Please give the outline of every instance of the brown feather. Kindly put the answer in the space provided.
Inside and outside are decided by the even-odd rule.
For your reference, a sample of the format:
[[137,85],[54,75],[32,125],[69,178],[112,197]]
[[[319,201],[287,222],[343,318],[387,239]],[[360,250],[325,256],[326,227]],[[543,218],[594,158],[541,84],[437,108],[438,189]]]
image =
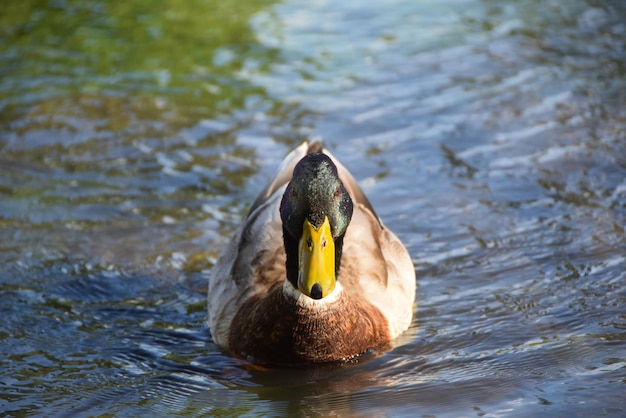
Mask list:
[[297,301],[284,293],[280,284],[276,284],[267,294],[250,298],[241,306],[232,322],[229,338],[231,350],[237,354],[263,363],[280,364],[294,364],[345,360],[387,343],[390,338],[387,321],[377,308],[363,300],[342,295],[334,304],[315,309],[299,305]]

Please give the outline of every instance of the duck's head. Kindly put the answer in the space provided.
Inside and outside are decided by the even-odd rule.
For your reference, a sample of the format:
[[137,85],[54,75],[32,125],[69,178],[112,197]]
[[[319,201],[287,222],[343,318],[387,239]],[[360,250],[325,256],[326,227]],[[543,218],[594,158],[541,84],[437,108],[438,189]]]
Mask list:
[[353,211],[353,204],[349,194],[339,178],[337,168],[330,158],[324,154],[314,153],[303,157],[295,166],[292,178],[283,195],[280,207],[280,214],[283,226],[284,243],[287,256],[287,278],[295,288],[308,297],[315,299],[321,299],[329,295],[334,290],[340,265],[343,239]]

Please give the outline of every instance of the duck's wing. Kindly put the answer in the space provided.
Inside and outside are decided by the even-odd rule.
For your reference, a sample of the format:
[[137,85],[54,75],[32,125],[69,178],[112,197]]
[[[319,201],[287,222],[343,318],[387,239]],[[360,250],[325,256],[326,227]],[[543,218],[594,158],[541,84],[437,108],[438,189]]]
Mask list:
[[388,321],[390,333],[393,339],[409,327],[412,316],[416,285],[416,278],[414,266],[410,255],[398,237],[382,223],[362,189],[348,170],[327,150],[323,150],[333,161],[337,167],[341,179],[353,199],[354,211],[343,242],[342,264],[338,280],[343,284],[345,290],[355,297],[364,299],[378,308]]
[[353,215],[344,237],[341,267],[338,279],[345,291],[353,297],[362,299],[376,306],[388,321],[390,335],[394,338],[407,329],[411,321],[415,296],[416,278],[414,266],[407,250],[397,236],[389,229],[383,226],[382,222],[368,209],[360,203],[355,205]]
[[285,257],[279,208],[283,187],[275,191],[269,198],[260,201],[237,229],[219,257],[212,269],[208,285],[208,322],[214,341],[221,346],[227,346],[230,324],[240,306],[249,298],[267,291],[278,282],[282,282],[286,276]]

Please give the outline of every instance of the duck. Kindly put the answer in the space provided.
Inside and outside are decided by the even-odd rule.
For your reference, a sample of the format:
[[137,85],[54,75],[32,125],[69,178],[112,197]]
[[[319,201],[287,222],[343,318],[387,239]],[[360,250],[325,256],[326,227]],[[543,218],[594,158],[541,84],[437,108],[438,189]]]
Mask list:
[[319,141],[305,141],[284,158],[275,176],[253,202],[245,218],[221,252],[212,269],[208,285],[208,311],[207,322],[213,341],[231,355],[259,364],[290,365],[349,361],[387,346],[410,327],[413,316],[416,286],[415,268],[408,251],[395,234],[384,225],[354,177]]

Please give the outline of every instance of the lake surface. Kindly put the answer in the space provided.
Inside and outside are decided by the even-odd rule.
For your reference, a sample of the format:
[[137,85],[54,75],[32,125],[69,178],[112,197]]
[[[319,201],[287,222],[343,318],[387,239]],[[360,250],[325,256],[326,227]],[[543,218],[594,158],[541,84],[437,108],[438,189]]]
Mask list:
[[[3,416],[469,416],[624,416],[626,412],[626,21],[626,4],[618,0],[552,0],[344,1],[125,1],[23,1],[0,5],[0,410]],[[226,355],[213,343],[206,325],[206,281],[216,257],[284,155],[305,139],[321,139],[361,183],[381,218],[405,242],[416,267],[418,287],[413,325],[390,350],[356,363],[301,369],[260,369]]]

